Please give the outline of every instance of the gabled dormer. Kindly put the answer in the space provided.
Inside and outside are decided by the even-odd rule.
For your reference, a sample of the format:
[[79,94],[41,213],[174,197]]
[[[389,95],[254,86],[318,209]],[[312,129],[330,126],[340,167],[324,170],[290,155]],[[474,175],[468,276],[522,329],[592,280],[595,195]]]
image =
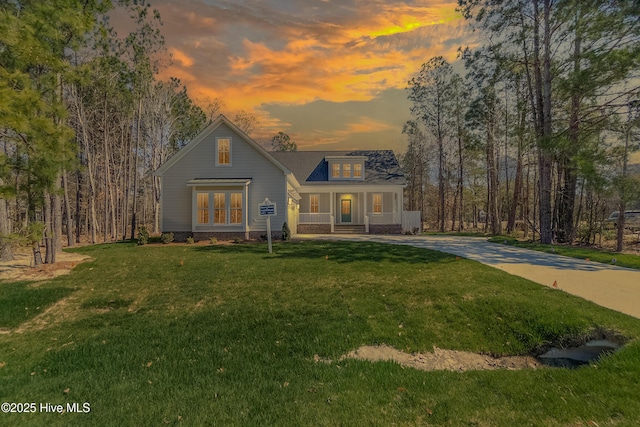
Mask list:
[[359,156],[337,155],[335,156],[325,156],[325,160],[328,165],[328,177],[329,181],[342,181],[346,180],[355,181],[363,181],[365,178],[365,160],[367,160],[367,156]]

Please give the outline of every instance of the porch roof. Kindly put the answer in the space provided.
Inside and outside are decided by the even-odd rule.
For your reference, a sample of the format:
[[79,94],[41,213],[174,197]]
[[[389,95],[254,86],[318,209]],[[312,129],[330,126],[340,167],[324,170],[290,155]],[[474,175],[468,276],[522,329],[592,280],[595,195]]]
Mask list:
[[234,185],[247,185],[251,183],[252,179],[250,178],[226,178],[222,179],[204,178],[199,178],[188,181],[187,186],[211,186]]

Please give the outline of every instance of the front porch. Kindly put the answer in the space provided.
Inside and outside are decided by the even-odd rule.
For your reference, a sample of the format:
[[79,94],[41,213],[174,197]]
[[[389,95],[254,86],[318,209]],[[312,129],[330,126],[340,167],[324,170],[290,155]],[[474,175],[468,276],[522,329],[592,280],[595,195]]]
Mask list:
[[301,234],[311,233],[316,234],[345,233],[389,234],[402,232],[402,196],[401,192],[379,191],[355,191],[351,192],[301,193],[301,201],[297,221],[297,232]]

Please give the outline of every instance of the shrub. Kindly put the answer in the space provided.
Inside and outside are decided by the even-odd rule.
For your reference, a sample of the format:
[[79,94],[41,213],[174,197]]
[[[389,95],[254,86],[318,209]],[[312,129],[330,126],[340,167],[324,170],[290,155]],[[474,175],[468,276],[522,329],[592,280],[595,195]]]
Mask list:
[[161,241],[163,244],[167,244],[173,242],[174,238],[174,234],[172,233],[162,233],[161,237]]
[[291,239],[291,232],[286,221],[283,223],[282,230],[282,240],[286,241]]
[[194,239],[193,237],[189,237],[186,239],[186,243],[188,244],[192,244],[194,243]]
[[140,225],[138,228],[138,239],[137,244],[140,245],[144,245],[148,244],[149,240],[149,233],[145,225]]
[[210,240],[210,244],[215,245],[213,244],[217,244],[218,239],[215,237],[211,237]]

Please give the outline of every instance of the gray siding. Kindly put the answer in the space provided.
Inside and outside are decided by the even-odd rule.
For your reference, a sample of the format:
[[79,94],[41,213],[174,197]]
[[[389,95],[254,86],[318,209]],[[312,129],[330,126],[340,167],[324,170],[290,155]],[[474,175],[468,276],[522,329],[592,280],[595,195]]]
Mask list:
[[[258,205],[267,197],[277,205],[277,216],[271,218],[272,231],[280,231],[283,223],[286,219],[287,208],[286,189],[286,178],[284,172],[275,165],[267,158],[223,123],[168,170],[162,176],[162,230],[168,232],[190,232],[192,228],[192,188],[186,184],[193,179],[215,179],[246,178],[251,179],[248,189],[248,203],[244,208],[248,209],[249,219],[248,226],[251,231],[266,231],[266,220],[258,215]],[[231,137],[231,166],[215,167],[215,140],[220,137]]]
[[316,193],[304,193],[300,195],[302,198],[300,202],[300,213],[311,213],[311,195],[315,194],[319,196],[319,213],[330,213],[330,193],[314,192]]

